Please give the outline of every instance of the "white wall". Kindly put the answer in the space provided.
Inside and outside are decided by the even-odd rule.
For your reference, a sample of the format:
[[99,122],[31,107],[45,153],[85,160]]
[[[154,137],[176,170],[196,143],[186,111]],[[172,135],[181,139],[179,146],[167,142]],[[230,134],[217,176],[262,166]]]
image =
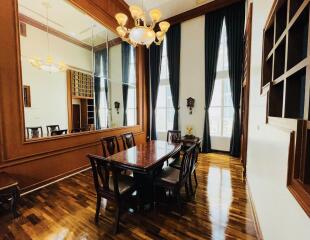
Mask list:
[[[181,42],[180,77],[180,99],[179,122],[181,131],[183,135],[186,134],[186,126],[192,126],[194,135],[202,138],[203,136],[205,110],[205,102],[204,98],[205,94],[205,64],[204,49],[204,27],[205,17],[201,16],[196,18],[186,21],[181,24]],[[222,137],[211,137],[211,147],[216,150],[229,151],[230,143],[230,138]],[[189,110],[186,106],[186,99],[190,97],[195,98],[195,105],[192,116],[189,114]],[[159,133],[158,135],[159,139],[166,139],[166,133]]]
[[[28,59],[31,57],[35,57],[44,58],[48,55],[46,33],[27,24],[27,37],[21,37],[20,40],[21,44],[22,66],[22,73],[23,85],[30,85],[31,95],[31,108],[25,108],[25,127],[42,126],[44,131],[46,134],[46,125],[59,124],[61,129],[68,129],[67,92],[66,72],[56,73],[49,73],[32,67]],[[91,51],[85,49],[61,39],[50,34],[50,53],[54,58],[55,61],[63,61],[68,65],[80,68],[87,70],[91,70]]]
[[303,240],[310,240],[310,223],[309,218],[286,187],[288,159],[289,132],[265,124],[266,110],[266,96],[260,96],[261,69],[263,28],[268,14],[272,6],[273,0],[253,0],[254,4],[253,22],[251,80],[250,99],[249,134],[247,176],[263,235],[265,240],[290,240],[294,239]]

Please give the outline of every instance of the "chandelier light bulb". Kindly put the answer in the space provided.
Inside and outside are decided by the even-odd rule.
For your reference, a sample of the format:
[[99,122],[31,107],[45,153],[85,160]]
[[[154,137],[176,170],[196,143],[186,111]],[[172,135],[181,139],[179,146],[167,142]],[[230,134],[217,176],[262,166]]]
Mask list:
[[152,21],[156,23],[159,21],[162,15],[159,9],[152,9],[149,13],[150,16]]
[[122,38],[126,36],[127,32],[125,28],[121,26],[118,26],[116,29],[117,32]]
[[125,26],[128,20],[128,18],[126,14],[121,13],[117,13],[115,16],[115,17],[117,21],[120,26]]
[[156,36],[159,42],[160,41],[161,42],[164,38],[164,34],[165,36],[164,32],[160,31],[156,33]]
[[129,7],[130,12],[132,16],[134,19],[141,18],[144,14],[143,10],[138,6],[134,5],[133,5]]
[[170,24],[168,22],[164,21],[162,22],[161,23],[160,21],[159,26],[162,32],[166,33],[168,30],[170,26]]

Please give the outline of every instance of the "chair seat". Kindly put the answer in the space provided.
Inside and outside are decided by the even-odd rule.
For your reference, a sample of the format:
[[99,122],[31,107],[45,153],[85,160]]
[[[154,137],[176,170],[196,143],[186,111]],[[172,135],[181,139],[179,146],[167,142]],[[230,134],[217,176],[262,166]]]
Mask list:
[[[126,192],[132,188],[133,186],[134,188],[134,179],[131,177],[127,175],[119,175],[118,184],[120,194],[122,194]],[[111,175],[109,178],[109,189],[112,191],[114,191],[114,185],[113,178]]]
[[163,168],[158,177],[156,178],[155,182],[157,181],[161,182],[163,181],[172,184],[177,184],[179,181],[179,177],[180,171],[178,169],[174,168],[168,166],[168,167]]

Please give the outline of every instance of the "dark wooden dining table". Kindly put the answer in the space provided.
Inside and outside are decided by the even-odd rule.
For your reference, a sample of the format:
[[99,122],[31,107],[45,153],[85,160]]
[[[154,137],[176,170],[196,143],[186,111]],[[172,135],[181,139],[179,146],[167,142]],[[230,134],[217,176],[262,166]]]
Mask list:
[[117,166],[126,170],[130,170],[136,173],[144,174],[148,174],[153,171],[156,167],[161,165],[172,156],[178,153],[181,149],[182,143],[169,143],[165,141],[153,140],[154,141],[147,142],[119,152],[115,154],[108,157],[107,159],[117,165]]
[[155,140],[138,145],[110,156],[107,159],[120,168],[125,170],[129,170],[133,172],[134,177],[140,185],[141,187],[142,194],[140,194],[142,198],[141,200],[141,204],[144,205],[152,203],[154,198],[153,193],[153,187],[152,185],[154,178],[163,165],[170,157],[174,156],[180,152],[182,145],[181,143],[170,143],[163,141]]

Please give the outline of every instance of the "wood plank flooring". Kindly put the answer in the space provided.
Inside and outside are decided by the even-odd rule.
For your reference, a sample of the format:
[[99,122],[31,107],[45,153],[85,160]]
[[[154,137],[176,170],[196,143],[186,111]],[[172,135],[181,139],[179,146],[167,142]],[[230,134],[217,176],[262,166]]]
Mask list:
[[144,213],[127,213],[122,216],[121,221],[120,233],[116,235],[111,234],[114,221],[113,206],[103,200],[105,206],[101,212],[99,227],[94,224],[96,195],[94,191],[92,176],[90,171],[84,172],[42,189],[24,196],[21,200],[19,210],[23,214],[17,219],[13,221],[10,213],[0,209],[0,239],[7,240],[15,239],[22,240],[36,239],[34,240],[60,240],[64,239],[85,240],[108,239],[195,239],[199,240],[206,239],[256,239],[256,236],[250,202],[245,183],[242,179],[242,167],[238,159],[219,154],[201,154],[199,158],[199,164],[197,172],[199,184],[195,198],[184,204],[184,215],[180,216],[173,208],[162,205],[152,211]]

